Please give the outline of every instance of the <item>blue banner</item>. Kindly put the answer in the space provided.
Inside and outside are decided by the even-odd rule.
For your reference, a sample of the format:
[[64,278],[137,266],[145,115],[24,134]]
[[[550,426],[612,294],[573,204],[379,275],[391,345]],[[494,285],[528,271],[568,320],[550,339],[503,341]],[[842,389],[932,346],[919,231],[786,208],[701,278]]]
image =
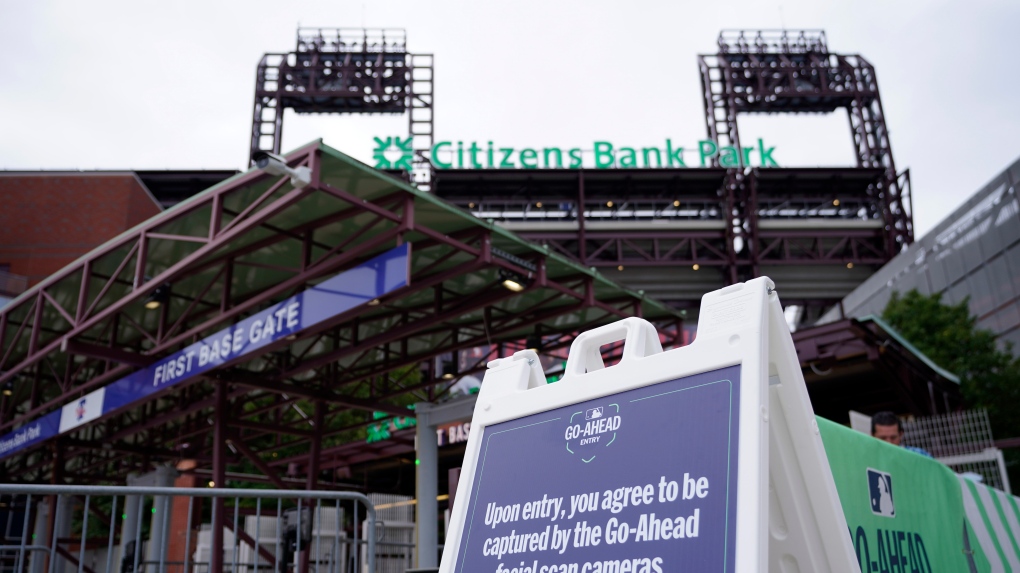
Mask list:
[[0,459],[43,440],[66,432],[116,410],[132,405],[149,396],[228,363],[253,354],[260,349],[407,285],[409,277],[410,245],[404,244],[323,282],[239,322],[83,397],[70,402],[63,407],[21,427],[0,439]]
[[8,434],[0,439],[0,457],[4,457],[9,454],[55,436],[58,434],[61,415],[61,411],[57,410],[31,422]]

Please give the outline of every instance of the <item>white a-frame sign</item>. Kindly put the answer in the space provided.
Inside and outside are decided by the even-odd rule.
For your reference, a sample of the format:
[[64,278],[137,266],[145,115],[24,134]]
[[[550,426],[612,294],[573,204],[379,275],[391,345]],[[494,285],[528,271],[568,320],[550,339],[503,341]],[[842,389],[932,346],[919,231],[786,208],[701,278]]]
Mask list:
[[[654,326],[635,317],[580,334],[571,346],[563,379],[548,385],[533,350],[491,362],[477,399],[460,481],[440,569],[440,573],[504,573],[853,572],[859,570],[791,338],[772,281],[762,277],[704,295],[695,343],[664,352]],[[605,368],[599,347],[623,339],[622,360]]]

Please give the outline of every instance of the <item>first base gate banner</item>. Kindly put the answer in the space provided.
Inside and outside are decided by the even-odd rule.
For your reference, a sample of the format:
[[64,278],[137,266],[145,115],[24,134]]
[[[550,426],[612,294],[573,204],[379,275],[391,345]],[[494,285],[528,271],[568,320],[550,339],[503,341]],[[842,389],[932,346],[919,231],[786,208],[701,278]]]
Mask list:
[[[737,434],[740,367],[734,366],[645,387],[490,426],[485,430],[457,572],[534,573],[659,573],[685,570],[731,572],[734,563],[732,538],[736,521]],[[670,443],[668,456],[661,450],[664,440]]]

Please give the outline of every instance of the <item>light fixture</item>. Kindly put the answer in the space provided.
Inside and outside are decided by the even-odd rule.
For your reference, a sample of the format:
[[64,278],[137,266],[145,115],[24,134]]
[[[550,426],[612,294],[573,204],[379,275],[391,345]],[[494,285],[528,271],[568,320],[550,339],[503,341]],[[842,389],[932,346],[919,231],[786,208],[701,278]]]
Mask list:
[[164,283],[158,286],[144,301],[144,307],[149,310],[156,310],[169,301],[170,291],[170,283]]
[[499,278],[505,288],[514,292],[520,292],[524,290],[531,281],[533,274],[537,272],[536,266],[531,262],[513,254],[494,247],[492,247],[491,252],[493,256],[506,261],[521,269],[525,269],[529,272],[526,276],[520,272],[503,267],[498,270]]
[[8,397],[13,395],[13,388],[12,384],[9,382],[3,386],[2,392],[3,396],[8,396]]
[[624,266],[622,265],[618,265],[617,269],[619,270],[617,271],[622,271],[624,270]]
[[211,480],[208,483],[208,487],[210,488],[214,488],[215,486],[215,482]]
[[613,201],[607,201],[606,204],[606,206],[612,208],[614,204]]
[[442,379],[447,380],[451,380],[454,378],[454,374],[447,372],[449,373],[445,373],[442,375]]
[[499,271],[499,276],[504,287],[514,292],[521,292],[525,289],[526,279],[518,273],[502,268]]
[[700,269],[700,265],[696,263],[692,265],[692,269],[695,271],[699,270]]
[[475,203],[471,202],[468,205],[469,208],[471,209],[475,208]]
[[380,299],[376,298],[366,302],[367,306],[377,306],[381,303]]
[[537,202],[535,207],[541,209],[543,207],[543,203],[541,202]]
[[833,206],[839,206],[840,204],[840,200],[838,199],[834,199],[832,202]]
[[297,335],[295,334],[290,334],[292,335],[288,335],[285,339],[288,341],[293,341],[297,339]]
[[847,269],[851,269],[855,267],[854,266],[853,262],[848,262],[846,266]]
[[674,200],[673,205],[675,207],[679,207],[680,205],[680,201],[678,200]]

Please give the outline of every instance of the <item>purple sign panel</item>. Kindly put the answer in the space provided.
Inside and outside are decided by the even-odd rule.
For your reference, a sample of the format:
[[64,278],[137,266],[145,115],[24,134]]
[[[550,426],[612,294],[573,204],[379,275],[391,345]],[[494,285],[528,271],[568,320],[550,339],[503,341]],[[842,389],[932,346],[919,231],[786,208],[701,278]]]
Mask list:
[[730,367],[664,382],[490,426],[484,430],[456,568],[459,573],[668,573],[687,571],[728,573],[734,571],[740,366]]
[[0,439],[0,458],[36,443],[68,431],[124,407],[132,405],[146,397],[240,358],[252,355],[264,347],[407,285],[409,280],[410,244],[404,244],[325,281],[216,333],[81,398],[68,403],[64,408],[27,424]]

